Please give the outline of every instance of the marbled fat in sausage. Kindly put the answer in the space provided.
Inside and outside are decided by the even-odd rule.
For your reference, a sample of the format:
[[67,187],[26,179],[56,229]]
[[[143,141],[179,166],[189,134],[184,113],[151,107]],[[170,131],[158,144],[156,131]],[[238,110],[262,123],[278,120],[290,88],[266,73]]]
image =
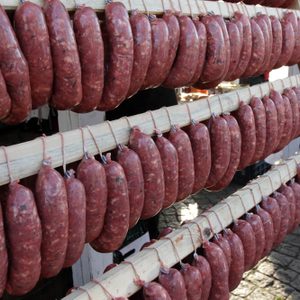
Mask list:
[[68,206],[66,189],[63,177],[55,170],[53,169],[48,161],[44,161],[37,178],[36,185],[36,202],[39,216],[41,220],[42,228],[42,244],[41,248],[42,262],[41,276],[44,278],[49,278],[57,275],[61,270],[63,266],[68,244]]
[[164,287],[158,283],[154,282],[149,282],[151,283],[145,283],[144,287],[143,288],[143,295],[145,300],[171,300],[171,299],[168,293]]
[[99,104],[102,97],[104,82],[104,49],[102,35],[98,18],[95,11],[89,7],[81,6],[76,9],[73,20],[74,31],[81,65],[82,97],[81,103],[73,109],[75,112],[82,113],[90,112],[96,109]]
[[106,173],[108,193],[107,209],[105,215],[103,228],[98,238],[91,243],[91,245],[96,251],[103,252],[112,252],[118,249],[124,241],[129,228],[129,219],[130,211],[128,191],[126,176],[122,166],[116,162],[111,160],[110,154],[107,154],[105,158],[104,168]]
[[45,0],[44,10],[50,38],[50,43],[53,62],[54,74],[54,83],[53,94],[50,103],[54,108],[61,110],[71,109],[80,103],[82,99],[81,67],[74,33],[71,25],[70,18],[63,4],[58,0]]
[[105,171],[101,163],[94,159],[94,156],[86,155],[78,166],[77,169],[77,177],[83,184],[85,189],[86,195],[86,241],[87,243],[91,242],[96,239],[99,235],[103,227],[105,214],[107,205],[107,187],[106,176]]
[[178,190],[177,201],[180,201],[192,194],[195,180],[195,176],[194,159],[192,147],[189,137],[186,133],[177,126],[173,126],[168,136],[169,141],[171,142],[177,151],[178,157],[179,173]]
[[272,33],[273,39],[271,56],[270,63],[267,69],[268,70],[273,70],[278,61],[281,54],[283,43],[283,37],[282,28],[280,20],[276,17],[274,16],[270,16],[271,23],[272,27]]
[[6,244],[6,239],[4,230],[3,217],[1,205],[0,206],[0,296],[1,298],[3,294],[6,286],[7,277],[8,263],[7,249]]
[[295,182],[293,182],[289,185],[293,190],[296,202],[296,207],[295,220],[293,228],[294,231],[299,225],[300,223],[300,187],[299,183]]
[[132,150],[127,147],[122,145],[118,151],[117,157],[117,161],[122,167],[125,173],[128,188],[128,192],[130,207],[129,228],[132,228],[138,221],[140,219],[144,204],[144,183],[143,172],[141,162],[137,154]]
[[86,235],[86,197],[85,190],[84,186],[81,181],[75,178],[73,169],[67,172],[65,180],[65,184],[67,193],[68,205],[68,218],[69,222],[68,233],[68,245],[64,265],[65,268],[73,265],[80,257],[83,251],[85,243]]
[[[24,121],[27,117],[32,107],[31,93],[29,71],[27,62],[21,50],[14,32],[8,17],[2,6],[0,6],[0,41],[1,39],[0,48],[0,68],[6,85],[7,91],[11,99],[11,106],[9,114],[0,122],[10,125],[18,124]],[[1,93],[5,94],[4,89]],[[7,98],[4,102],[8,102]],[[7,107],[4,111],[6,111]]]
[[6,235],[8,248],[9,268],[6,290],[11,295],[19,296],[27,293],[34,288],[40,277],[41,271],[41,250],[42,232],[40,218],[39,218],[33,194],[29,189],[15,182],[14,182],[9,185],[9,190],[5,205]]
[[203,282],[201,273],[198,268],[189,264],[184,264],[182,267],[181,272],[182,276],[183,276],[187,293],[187,300],[201,300],[202,294],[202,282]]
[[129,142],[129,147],[137,153],[141,161],[143,171],[144,183],[144,193],[145,191],[144,205],[141,217],[142,219],[146,219],[155,216],[162,208],[164,201],[165,193],[164,178],[162,162],[160,156],[160,154],[152,138],[142,132],[138,127],[134,127],[130,135]]
[[297,96],[294,90],[290,88],[291,89],[287,89],[284,91],[284,95],[289,99],[292,110],[292,121],[293,119],[291,136],[290,138],[291,140],[297,137],[300,125],[300,119],[299,108],[300,102],[299,104]]

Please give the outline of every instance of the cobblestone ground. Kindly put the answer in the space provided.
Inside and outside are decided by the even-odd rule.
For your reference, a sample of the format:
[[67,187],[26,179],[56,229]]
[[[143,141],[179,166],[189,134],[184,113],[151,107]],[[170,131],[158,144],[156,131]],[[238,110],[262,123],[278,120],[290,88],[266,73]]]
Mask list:
[[[268,257],[264,259],[252,270],[244,274],[243,280],[238,288],[232,292],[231,300],[240,300],[244,299],[248,300],[300,300],[300,227],[294,233],[286,237],[285,241]],[[229,188],[219,193],[210,193],[205,191],[190,197],[183,202],[176,204],[172,207],[165,210],[161,213],[159,225],[160,229],[169,226],[177,229],[183,221],[192,219],[198,216],[202,212],[234,192],[241,186],[231,185]]]

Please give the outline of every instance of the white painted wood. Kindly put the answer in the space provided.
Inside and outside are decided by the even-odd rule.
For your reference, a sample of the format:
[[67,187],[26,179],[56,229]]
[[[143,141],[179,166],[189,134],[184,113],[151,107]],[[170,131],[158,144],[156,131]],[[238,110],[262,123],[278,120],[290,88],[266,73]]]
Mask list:
[[[233,111],[237,109],[239,104],[239,99],[248,104],[253,95],[262,96],[269,93],[272,87],[281,93],[285,87],[300,86],[300,75],[273,82],[271,87],[269,83],[262,84],[217,96],[213,96],[205,100],[192,102],[182,105],[176,105],[168,108],[164,108],[154,111],[153,113],[157,126],[161,131],[165,132],[170,130],[170,123],[167,112],[168,110],[171,117],[171,123],[176,124],[183,127],[191,123],[186,105],[190,107],[194,119],[200,121],[207,120],[211,115],[211,113],[219,114],[223,112]],[[6,147],[10,163],[13,179],[19,179],[24,178],[37,173],[41,165],[43,158],[43,146],[42,139],[40,138],[28,142]],[[83,155],[83,144],[81,131],[78,129],[63,133],[64,139],[66,158],[66,162],[69,163],[80,160]],[[116,144],[108,124],[104,122],[98,125],[90,126],[99,147],[104,152],[109,151],[115,148]],[[46,150],[46,156],[51,157],[53,167],[57,167],[62,165],[62,149],[61,136],[57,134],[45,138]],[[147,134],[153,134],[154,127],[152,118],[148,112],[130,117],[129,120],[131,126],[138,125]],[[126,119],[122,118],[111,123],[119,143],[127,144],[130,131],[130,127]],[[0,185],[8,183],[9,179],[6,159],[3,150],[0,153]],[[84,133],[86,149],[92,154],[97,154],[98,150],[87,128],[84,128]]]
[[[215,214],[211,212],[206,213],[211,222],[214,232],[220,232],[225,227],[231,224],[233,220],[228,206],[224,202],[230,206],[233,214],[233,219],[237,219],[245,213],[245,208],[247,212],[262,200],[262,196],[267,196],[279,188],[281,184],[286,182],[296,175],[296,169],[297,165],[300,161],[300,154],[292,157],[281,165],[274,166],[265,176],[262,176],[251,182],[246,186],[215,206],[211,209],[217,213],[222,223],[221,226]],[[205,217],[200,216],[192,221],[194,223],[187,224],[167,236],[173,241],[179,256],[182,259],[194,251],[193,244],[198,248],[201,244],[201,240],[199,232],[199,226],[202,232],[209,232],[209,225]],[[139,288],[134,284],[135,275],[131,266],[127,264],[121,264],[98,279],[105,288],[114,296],[129,296],[135,293]],[[155,279],[159,273],[160,265],[156,251],[149,249],[140,252],[126,259],[131,262],[134,266],[141,279],[149,282]],[[90,296],[86,293],[80,290],[75,291],[70,295],[64,298],[64,300],[105,300],[110,299],[99,285],[90,282],[82,288],[87,289]],[[173,248],[172,243],[168,240],[160,240],[153,245],[157,250],[164,265],[169,267],[175,265],[178,261]],[[213,237],[211,232],[207,238]]]

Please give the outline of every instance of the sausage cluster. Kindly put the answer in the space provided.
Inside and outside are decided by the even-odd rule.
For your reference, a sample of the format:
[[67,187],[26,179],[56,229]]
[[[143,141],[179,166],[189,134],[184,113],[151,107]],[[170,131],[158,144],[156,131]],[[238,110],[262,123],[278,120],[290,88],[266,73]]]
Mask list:
[[[293,0],[244,0],[242,1],[246,4],[255,5],[259,4],[265,6],[286,8],[290,6],[293,2]],[[237,3],[241,1],[235,0],[224,0],[227,2]],[[214,1],[216,0],[212,0]]]

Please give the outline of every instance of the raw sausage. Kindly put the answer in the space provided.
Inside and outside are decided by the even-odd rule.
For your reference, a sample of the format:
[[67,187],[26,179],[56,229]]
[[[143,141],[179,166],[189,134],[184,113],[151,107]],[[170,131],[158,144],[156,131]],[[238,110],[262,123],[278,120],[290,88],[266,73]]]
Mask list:
[[111,160],[111,156],[109,152],[105,158],[104,168],[106,173],[108,194],[107,208],[105,215],[103,228],[98,238],[91,243],[91,246],[97,251],[106,253],[115,251],[121,246],[125,238],[129,228],[129,219],[130,211],[128,191],[127,183],[125,173],[121,165],[116,162]]
[[283,20],[285,20],[291,24],[293,29],[295,39],[295,43],[293,47],[293,53],[290,60],[289,60],[287,64],[291,65],[290,63],[293,58],[295,58],[298,53],[295,52],[295,51],[298,46],[298,45],[300,42],[297,42],[298,32],[298,27],[297,16],[292,12],[285,12],[284,17],[283,15]]
[[68,233],[68,245],[65,259],[64,264],[64,268],[72,266],[80,257],[83,251],[85,243],[86,237],[86,197],[85,190],[84,186],[81,181],[75,178],[73,169],[66,173],[65,180],[65,184],[67,193],[68,205],[68,218],[69,222]]
[[41,270],[41,276],[44,278],[49,278],[57,275],[61,270],[63,266],[68,244],[68,206],[66,189],[63,177],[55,170],[51,167],[51,163],[48,161],[44,161],[37,178],[36,185],[36,204],[38,209],[38,213],[41,220],[42,230],[42,238],[41,253],[42,257]]
[[9,114],[11,107],[11,99],[8,93],[5,81],[2,74],[1,69],[0,71],[0,120],[4,118]]
[[131,76],[133,67],[134,55],[134,48],[133,37],[128,14],[127,10],[123,4],[119,2],[111,2],[105,5],[105,28],[106,30],[109,53],[106,54],[105,69],[105,79],[102,99],[98,108],[100,110],[107,111],[115,108],[126,98],[131,82]]
[[78,49],[81,66],[82,88],[82,99],[80,104],[75,107],[74,111],[80,113],[86,113],[95,110],[99,104],[102,97],[104,82],[104,49],[102,36],[99,22],[95,11],[89,7],[81,6],[76,9],[73,20],[74,31]]
[[290,185],[290,186],[293,190],[296,202],[296,209],[295,220],[293,228],[294,231],[299,225],[300,223],[300,185],[296,182],[292,182]]
[[178,194],[178,180],[179,176],[178,155],[176,149],[171,142],[160,133],[159,133],[155,141],[157,147],[161,158],[164,176],[165,193],[163,207],[164,208],[170,207],[174,203],[176,202]]
[[163,170],[162,163],[159,152],[152,138],[145,134],[141,132],[138,127],[134,127],[131,132],[129,140],[129,147],[137,153],[141,161],[143,171],[144,183],[144,191],[145,195],[144,201],[144,205],[141,217],[142,219],[146,219],[155,216],[162,208],[164,201],[165,191]]
[[168,293],[164,287],[158,283],[154,282],[149,282],[151,283],[145,283],[144,287],[143,288],[143,295],[145,300],[171,300],[171,299]]
[[193,155],[192,146],[188,135],[182,130],[177,126],[173,126],[168,136],[169,141],[171,142],[177,151],[178,157],[179,173],[178,188],[178,192],[177,201],[180,201],[192,194],[195,180],[194,156]]
[[181,271],[182,276],[183,276],[187,293],[187,300],[201,300],[202,294],[202,282],[203,282],[201,273],[198,268],[189,264],[183,264]]
[[193,190],[193,194],[201,190],[205,187],[206,182],[210,173],[211,167],[211,149],[209,132],[207,128],[204,124],[200,123],[193,123],[187,128],[187,132],[191,142],[193,152],[194,160],[195,176],[195,180]]
[[104,216],[106,211],[107,203],[107,185],[105,171],[103,167],[94,157],[89,155],[85,155],[85,156],[77,168],[77,177],[83,184],[85,189],[86,195],[86,242],[88,243],[96,239],[99,235],[103,227],[104,220]]
[[221,234],[216,234],[214,238],[213,239],[213,243],[214,243],[219,246],[222,250],[225,256],[227,264],[228,264],[228,266],[229,270],[231,265],[232,259],[231,248],[229,242],[226,237],[225,237]]
[[7,251],[6,244],[5,234],[4,230],[3,217],[1,205],[0,206],[0,298],[2,297],[4,290],[6,286],[7,277],[8,263]]
[[270,16],[271,23],[272,27],[272,37],[273,35],[272,49],[270,63],[267,69],[268,70],[273,70],[278,61],[281,54],[282,49],[283,45],[283,35],[281,23],[278,18],[274,16]]
[[[300,88],[296,87],[293,88],[293,89],[296,94],[299,106],[299,116],[300,114]],[[300,134],[300,123],[299,125],[298,131],[297,134],[297,138]]]
[[35,109],[48,103],[52,94],[53,74],[53,67],[50,46],[50,41],[48,31],[44,14],[40,6],[30,2],[23,2],[17,9],[14,16],[15,31],[23,53],[28,63],[30,79],[32,102],[32,108]]
[[117,156],[117,161],[122,167],[125,173],[128,189],[128,195],[129,197],[130,209],[129,228],[131,228],[137,223],[140,218],[143,209],[144,203],[144,183],[143,172],[141,162],[137,154],[132,150],[127,147],[122,145],[119,148]]
[[53,107],[59,110],[64,110],[73,108],[81,102],[82,98],[81,67],[74,33],[71,24],[69,16],[63,4],[58,0],[45,0],[44,11],[50,38],[51,51],[53,60],[54,76],[54,85],[53,94],[50,103]]
[[297,33],[295,35],[295,45],[292,57],[288,63],[289,65],[293,65],[298,63],[300,59],[300,19],[298,16],[297,18]]
[[[0,5],[0,41],[1,39],[0,48],[0,67],[6,86],[9,95],[11,99],[11,106],[10,111],[7,117],[0,122],[10,125],[14,125],[23,122],[27,117],[32,107],[31,92],[28,65],[19,45],[5,10]],[[4,110],[6,115],[6,110],[10,108],[7,106]],[[1,90],[5,97],[5,90]],[[4,98],[4,103],[9,101]]]
[[296,94],[294,90],[292,89],[287,89],[284,91],[284,95],[289,99],[292,110],[292,121],[293,119],[292,130],[290,140],[291,140],[297,137],[300,125],[299,105],[298,99]]
[[26,294],[34,288],[40,277],[41,271],[41,252],[42,232],[40,218],[39,218],[33,194],[29,189],[15,182],[14,182],[9,185],[9,191],[5,206],[6,234],[8,250],[9,268],[7,283],[6,287],[7,291],[10,295],[20,296]]

